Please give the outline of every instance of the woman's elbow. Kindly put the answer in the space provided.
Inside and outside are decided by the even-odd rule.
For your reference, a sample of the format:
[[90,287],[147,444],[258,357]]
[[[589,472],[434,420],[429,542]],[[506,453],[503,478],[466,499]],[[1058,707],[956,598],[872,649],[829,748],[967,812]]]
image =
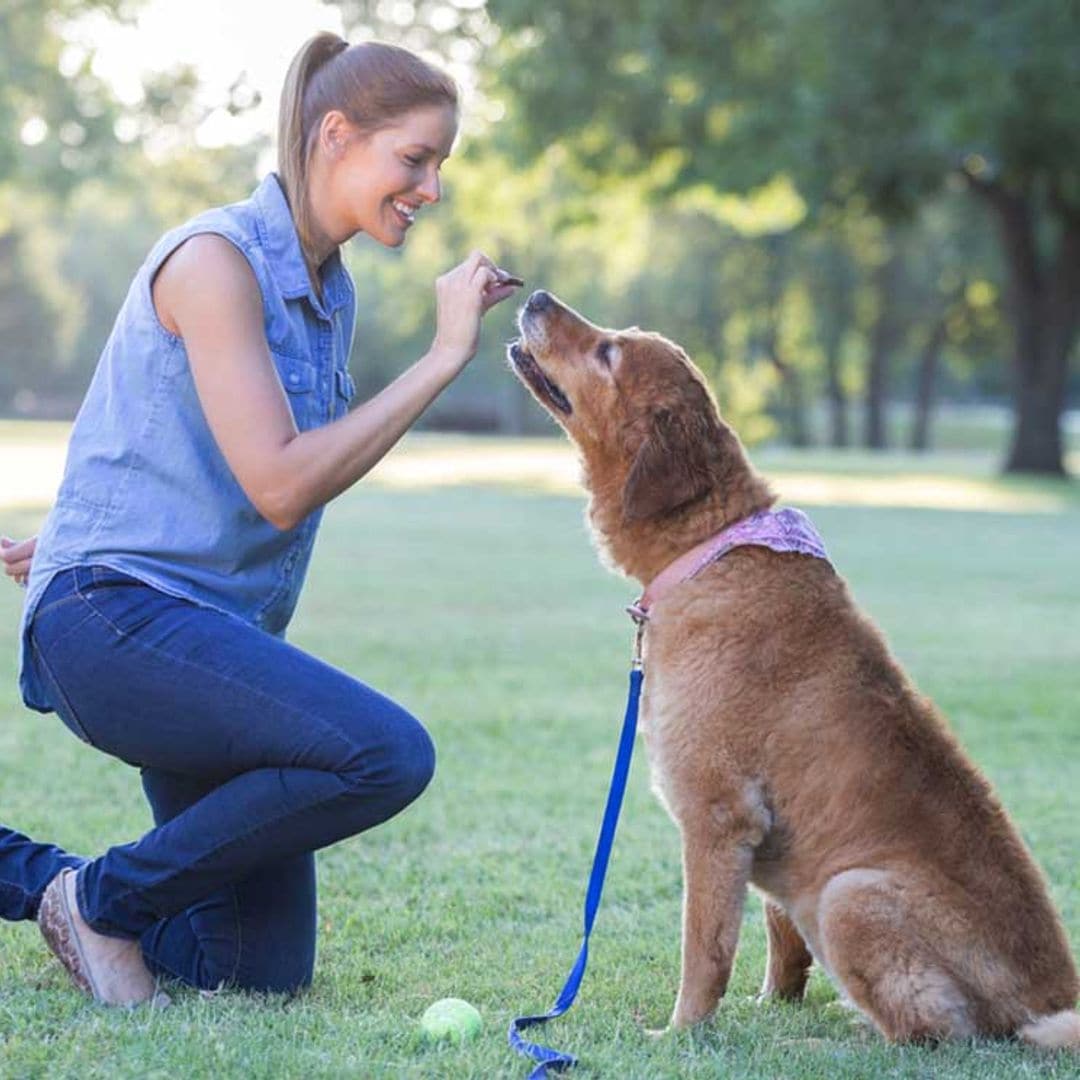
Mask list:
[[301,507],[294,493],[284,488],[264,489],[250,496],[255,509],[264,519],[281,532],[286,532],[296,527],[307,515],[307,511]]

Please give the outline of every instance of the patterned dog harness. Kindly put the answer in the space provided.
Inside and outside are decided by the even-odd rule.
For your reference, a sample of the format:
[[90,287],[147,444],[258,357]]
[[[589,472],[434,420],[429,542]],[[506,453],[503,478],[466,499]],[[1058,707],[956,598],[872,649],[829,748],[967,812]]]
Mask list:
[[742,546],[765,547],[775,551],[800,553],[829,561],[822,539],[807,515],[797,508],[758,511],[728,527],[675,559],[651,581],[642,594],[627,610],[639,625],[647,621],[652,605],[672,587],[693,578],[733,549]]

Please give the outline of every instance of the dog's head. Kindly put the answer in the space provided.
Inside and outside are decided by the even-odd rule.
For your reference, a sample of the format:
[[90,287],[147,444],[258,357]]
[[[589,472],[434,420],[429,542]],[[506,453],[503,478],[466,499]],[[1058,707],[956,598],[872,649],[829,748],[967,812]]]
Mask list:
[[[519,314],[520,340],[510,343],[508,355],[515,371],[543,407],[564,428],[582,452],[586,483],[595,501],[600,499],[601,531],[609,535],[617,527],[669,522],[676,516],[684,517],[711,495],[717,495],[715,511],[723,517],[722,502],[749,497],[767,505],[772,497],[750,468],[736,436],[722,420],[703,376],[681,348],[659,335],[634,328],[618,331],[598,327],[542,289],[532,294]],[[755,481],[752,497],[746,489],[751,478]]]

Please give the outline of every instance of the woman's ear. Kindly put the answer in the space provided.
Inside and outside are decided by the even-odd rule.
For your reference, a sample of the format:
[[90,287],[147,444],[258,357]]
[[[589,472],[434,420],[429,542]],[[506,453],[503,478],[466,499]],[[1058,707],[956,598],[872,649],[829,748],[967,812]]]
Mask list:
[[673,511],[707,494],[715,486],[714,469],[718,457],[717,432],[712,430],[707,417],[699,415],[682,416],[662,408],[652,415],[649,432],[634,458],[623,492],[623,521],[629,523],[655,518]]
[[351,142],[354,132],[354,127],[341,110],[330,110],[323,117],[319,126],[319,143],[326,154],[331,157],[339,157],[345,150]]

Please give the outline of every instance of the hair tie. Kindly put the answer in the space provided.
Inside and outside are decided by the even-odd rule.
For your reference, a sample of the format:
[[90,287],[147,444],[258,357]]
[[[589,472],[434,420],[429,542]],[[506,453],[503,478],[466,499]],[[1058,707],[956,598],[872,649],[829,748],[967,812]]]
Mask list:
[[349,47],[349,43],[342,38],[338,38],[327,52],[325,56],[318,66],[321,67],[328,62],[344,51]]

